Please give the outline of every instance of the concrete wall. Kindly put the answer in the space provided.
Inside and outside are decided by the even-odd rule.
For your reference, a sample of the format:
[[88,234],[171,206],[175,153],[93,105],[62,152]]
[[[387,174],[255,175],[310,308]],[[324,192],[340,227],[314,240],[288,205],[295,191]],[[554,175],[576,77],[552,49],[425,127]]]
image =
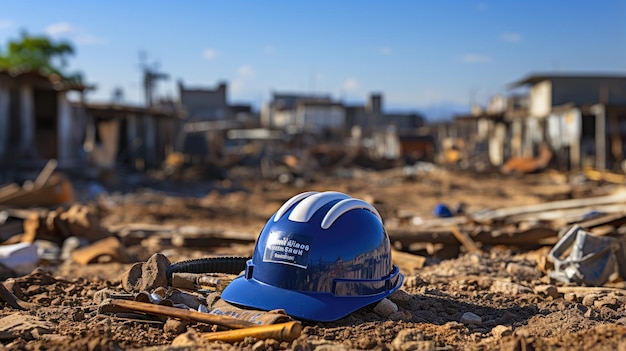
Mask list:
[[532,86],[529,93],[530,97],[529,112],[531,116],[536,117],[546,117],[550,112],[553,105],[552,96],[552,85],[550,81],[546,80],[536,84]]
[[296,125],[315,131],[319,131],[326,129],[341,130],[345,128],[346,122],[346,114],[343,106],[333,105],[305,105],[303,106],[299,106],[296,113]]
[[552,85],[552,102],[553,106],[563,105],[570,102],[579,105],[586,105],[600,102],[615,105],[621,105],[626,104],[626,79],[614,78],[568,78],[564,77],[553,79]]
[[284,128],[285,126],[290,125],[295,123],[295,118],[293,110],[284,110],[278,111],[274,110],[272,113],[272,127],[280,128]]
[[227,92],[225,84],[220,84],[215,90],[205,89],[186,89],[180,86],[180,92],[181,102],[187,113],[187,120],[221,120],[230,118],[227,102]]

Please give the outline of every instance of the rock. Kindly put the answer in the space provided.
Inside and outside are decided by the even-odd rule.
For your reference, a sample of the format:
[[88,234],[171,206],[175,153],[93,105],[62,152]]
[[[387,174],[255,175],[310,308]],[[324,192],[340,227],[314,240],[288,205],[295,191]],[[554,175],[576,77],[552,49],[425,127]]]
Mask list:
[[496,325],[491,331],[491,332],[494,337],[499,338],[506,336],[512,335],[512,327],[508,326],[500,325]]
[[280,348],[280,343],[278,340],[271,338],[267,338],[269,339],[265,339],[264,342],[265,350],[279,350]]
[[482,318],[479,316],[471,312],[466,312],[460,317],[460,322],[464,324],[471,324],[480,325],[482,322]]
[[258,340],[252,347],[252,351],[265,351],[266,349],[264,340]]
[[421,322],[434,323],[437,321],[438,317],[434,312],[427,310],[416,310],[418,311],[413,311],[413,316],[414,314],[415,318],[413,321],[417,322]]
[[382,317],[387,318],[394,313],[398,311],[398,307],[395,303],[390,300],[386,298],[383,298],[374,308],[374,312],[377,314]]
[[171,263],[167,257],[159,253],[153,255],[144,263],[135,263],[128,271],[123,274],[121,281],[123,289],[128,292],[134,292],[149,291],[158,287],[164,287],[168,285],[167,276],[167,269]]
[[564,295],[564,299],[567,301],[573,302],[577,302],[578,298],[576,294],[574,293],[565,293]]
[[620,302],[617,298],[609,296],[608,296],[595,300],[593,305],[598,309],[600,309],[604,307],[608,308],[612,310],[617,310],[617,308],[621,305]]
[[556,286],[548,284],[549,285],[538,285],[534,287],[535,294],[536,293],[542,295],[550,296],[555,299],[560,297],[560,295],[556,287]]
[[99,305],[100,304],[104,301],[110,298],[110,297],[118,294],[119,293],[115,290],[107,288],[105,288],[100,290],[95,293],[93,299],[95,304]]
[[436,345],[434,341],[430,340],[424,340],[426,339],[423,333],[418,329],[406,329],[400,331],[394,339],[391,344],[393,350],[400,351],[409,351],[424,350],[435,349]]
[[326,340],[314,340],[316,341],[311,341],[310,345],[312,346],[312,350],[315,351],[347,351],[347,350],[346,346],[340,343],[336,343],[330,342]]
[[409,311],[405,310],[399,310],[399,311],[392,313],[389,317],[390,320],[397,321],[404,321],[408,322],[412,320],[412,315]]
[[584,296],[582,300],[582,304],[589,307],[593,306],[596,300],[599,299],[600,295],[596,294],[588,294]]
[[585,317],[590,319],[594,319],[597,318],[599,313],[595,310],[593,308],[589,308],[584,314]]
[[196,349],[201,345],[205,343],[200,333],[192,329],[187,332],[179,335],[172,341],[171,346],[175,348],[178,347],[182,348],[187,347],[194,349]]
[[521,280],[527,281],[531,281],[539,278],[543,275],[541,271],[536,268],[516,263],[507,263],[506,271],[510,274]]
[[403,290],[398,290],[388,296],[388,299],[397,304],[404,305],[409,303],[413,300],[413,296],[409,294]]
[[490,292],[502,293],[510,295],[516,295],[526,293],[533,293],[533,290],[523,285],[515,283],[502,281],[495,281],[490,288]]
[[187,326],[191,323],[188,321],[171,318],[168,318],[163,328],[164,332],[171,334],[177,335],[183,333],[187,330]]
[[371,349],[375,347],[378,343],[376,338],[368,335],[368,336],[363,337],[358,339],[358,345],[359,349]]

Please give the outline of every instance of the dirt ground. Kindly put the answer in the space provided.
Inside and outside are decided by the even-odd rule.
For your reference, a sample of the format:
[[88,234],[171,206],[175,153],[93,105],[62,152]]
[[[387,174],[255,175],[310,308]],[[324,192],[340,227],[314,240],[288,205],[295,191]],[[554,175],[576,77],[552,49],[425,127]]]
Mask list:
[[[31,274],[8,279],[5,284],[19,298],[31,304],[26,310],[17,310],[4,303],[0,314],[1,350],[279,350],[626,350],[626,290],[600,289],[594,292],[561,294],[548,287],[557,286],[522,249],[508,246],[484,247],[482,254],[470,254],[461,249],[458,257],[428,257],[424,268],[406,271],[403,288],[390,296],[399,311],[384,317],[371,305],[331,324],[305,322],[301,336],[292,342],[246,340],[232,344],[202,341],[192,336],[212,330],[210,325],[186,324],[176,328],[158,318],[141,319],[99,313],[94,297],[101,289],[121,290],[121,276],[133,263],[95,263],[83,266],[67,261],[46,263]],[[139,188],[132,192],[101,194],[102,225],[110,229],[138,223],[201,228],[233,234],[250,239],[228,245],[177,246],[148,238],[126,248],[134,261],[145,261],[154,253],[161,252],[172,262],[195,258],[226,255],[247,256],[252,254],[254,240],[269,217],[290,197],[304,191],[341,191],[370,202],[379,210],[388,229],[408,227],[397,215],[404,212],[425,219],[433,218],[433,207],[440,202],[453,207],[463,202],[467,213],[518,205],[537,204],[545,201],[607,194],[616,189],[616,185],[595,183],[556,173],[506,177],[496,174],[479,175],[440,169],[420,171],[398,169],[376,172],[355,169],[307,181],[286,183],[233,176],[203,187],[200,196],[177,196],[177,191],[193,189],[193,185],[162,183],[155,189]],[[187,343],[171,344],[183,332],[190,337]]]

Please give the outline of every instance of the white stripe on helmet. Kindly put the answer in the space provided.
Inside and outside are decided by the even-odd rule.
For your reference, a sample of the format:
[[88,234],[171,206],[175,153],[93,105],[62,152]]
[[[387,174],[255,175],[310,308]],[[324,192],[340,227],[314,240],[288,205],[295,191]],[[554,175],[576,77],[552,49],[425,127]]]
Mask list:
[[295,206],[289,216],[289,220],[297,222],[308,222],[317,210],[332,201],[348,199],[351,197],[343,193],[328,191],[326,192],[318,193],[307,197]]
[[376,209],[370,204],[362,200],[353,198],[349,198],[341,201],[335,204],[327,213],[323,219],[320,226],[324,229],[328,229],[340,216],[349,211],[355,209],[366,209],[374,213],[382,224],[382,219],[380,215]]
[[321,229],[329,229],[337,219],[347,212],[354,209],[365,209],[371,211],[378,219],[382,223],[382,218],[376,209],[370,204],[362,200],[353,198],[343,193],[331,191],[323,192],[314,192],[313,191],[299,194],[291,198],[281,206],[275,215],[273,221],[277,222],[293,207],[288,219],[297,222],[307,223],[320,208],[333,201],[339,200],[325,215],[321,223]]

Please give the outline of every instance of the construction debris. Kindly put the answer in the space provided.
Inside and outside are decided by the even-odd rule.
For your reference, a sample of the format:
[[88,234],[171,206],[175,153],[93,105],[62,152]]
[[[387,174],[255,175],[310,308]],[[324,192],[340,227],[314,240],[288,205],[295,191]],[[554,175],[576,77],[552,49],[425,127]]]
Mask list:
[[606,236],[599,237],[585,231],[580,227],[574,224],[564,235],[549,253],[549,259],[554,263],[554,271],[550,272],[550,276],[558,281],[596,286],[600,286],[608,282],[619,280],[626,280],[626,240]]
[[[0,236],[7,250],[28,246],[39,269],[11,272],[0,289],[0,304],[4,309],[7,328],[0,326],[0,332],[11,345],[7,348],[95,349],[99,348],[138,349],[153,347],[219,348],[233,350],[304,349],[459,349],[480,344],[491,350],[533,334],[538,338],[523,341],[529,345],[577,345],[581,326],[591,340],[617,349],[622,341],[626,295],[619,271],[619,252],[581,264],[573,258],[574,248],[562,243],[575,225],[586,235],[581,252],[592,252],[584,244],[621,245],[626,228],[625,197],[620,184],[604,180],[600,183],[547,175],[483,180],[434,167],[408,175],[403,168],[375,172],[348,168],[335,178],[311,177],[310,190],[337,190],[365,198],[380,211],[393,247],[392,259],[406,277],[401,290],[334,323],[297,322],[280,311],[261,311],[234,306],[221,299],[219,294],[242,269],[228,273],[168,272],[168,267],[187,260],[229,256],[249,257],[265,221],[283,202],[301,190],[295,182],[280,183],[235,179],[213,184],[213,188],[193,196],[174,194],[170,184],[159,189],[127,192],[100,191],[95,203],[70,202],[50,208],[36,204],[21,207],[3,204],[0,213]],[[452,217],[436,217],[432,209],[443,201],[464,204],[462,211],[451,209]],[[301,160],[287,157],[284,164],[292,171],[303,166]],[[607,273],[592,281],[591,271],[602,265]],[[556,279],[556,274],[576,271],[572,279]],[[23,191],[23,185],[2,187],[4,192]],[[56,176],[42,173],[39,183],[47,184]],[[255,328],[268,325],[271,331]]]

